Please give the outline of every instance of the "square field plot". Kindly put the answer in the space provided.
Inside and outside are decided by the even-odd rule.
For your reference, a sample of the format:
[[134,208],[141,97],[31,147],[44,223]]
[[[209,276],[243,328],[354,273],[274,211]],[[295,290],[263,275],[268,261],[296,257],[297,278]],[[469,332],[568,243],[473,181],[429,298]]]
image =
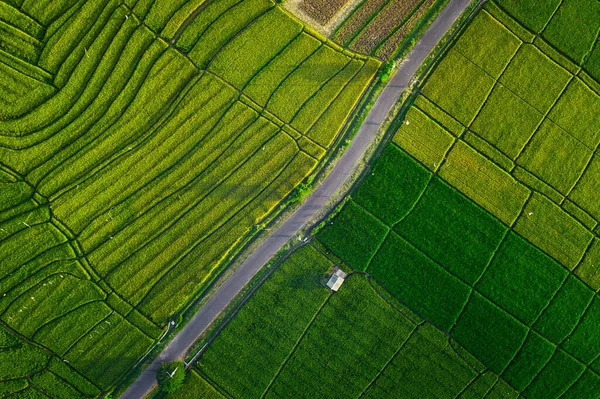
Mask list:
[[493,17],[485,11],[481,11],[475,19],[474,19],[455,45],[454,49],[470,60],[493,77],[497,79],[517,51],[522,41],[517,37]]
[[393,141],[411,154],[430,169],[436,171],[454,141],[453,136],[449,133],[440,125],[416,107],[411,107],[407,114],[403,123],[394,136]]
[[560,4],[562,0],[498,0],[497,3],[514,17],[521,22],[534,31],[539,33],[546,25]]
[[600,28],[600,3],[596,0],[563,0],[561,5],[544,31],[543,36],[552,44],[579,64],[583,62],[586,55],[592,48],[597,37],[598,31]]
[[514,233],[510,233],[496,254],[488,269],[475,288],[497,305],[505,309],[525,324],[530,325],[534,322],[548,304],[560,287],[567,275],[567,271],[538,249]]
[[592,150],[558,126],[549,120],[545,120],[536,133],[529,144],[518,159],[517,163],[558,191],[563,194],[568,194],[583,173],[592,155]]
[[473,123],[471,129],[480,136],[492,144],[507,156],[514,160],[519,154],[533,135],[537,127],[543,118],[542,114],[526,102],[502,85],[498,85],[494,89],[484,106]]
[[466,126],[470,125],[490,92],[494,84],[494,79],[477,66],[455,50],[450,50],[437,67],[423,88],[423,94]]
[[545,114],[555,102],[571,78],[571,74],[549,58],[533,45],[528,44],[524,44],[519,50],[505,71],[499,81],[516,94],[538,110]]
[[451,332],[452,337],[468,351],[495,373],[500,373],[504,370],[520,349],[527,335],[527,328],[513,317],[480,295],[474,292],[466,307]]
[[590,149],[594,150],[600,141],[600,97],[579,79],[573,79],[561,97],[549,113],[548,118],[550,119],[584,144]]
[[317,235],[318,239],[337,256],[354,268],[360,270],[365,270],[369,262],[385,238],[389,229],[375,217],[359,205],[352,201],[349,201],[340,214]]
[[422,198],[411,213],[394,228],[397,232],[451,273],[471,285],[479,278],[499,245],[507,229],[490,214],[456,190],[436,177],[429,185]]
[[466,302],[471,289],[438,265],[405,240],[392,231],[371,263],[368,270],[376,280],[380,282],[405,305],[443,330],[449,330],[458,317]]

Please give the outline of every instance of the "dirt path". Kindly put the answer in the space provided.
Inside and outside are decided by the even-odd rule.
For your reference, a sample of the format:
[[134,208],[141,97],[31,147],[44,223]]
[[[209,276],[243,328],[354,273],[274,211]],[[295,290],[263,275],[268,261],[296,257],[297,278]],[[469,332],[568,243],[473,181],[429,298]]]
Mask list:
[[470,0],[450,0],[446,8],[442,11],[410,53],[379,97],[349,147],[324,181],[289,218],[258,247],[214,294],[164,350],[144,371],[121,397],[123,399],[141,399],[151,391],[156,383],[155,374],[162,363],[183,358],[188,350],[202,333],[272,256],[285,244],[296,235],[300,228],[318,212],[351,175],[355,167],[361,160],[366,150],[373,141],[391,108],[395,105],[402,91],[409,87],[410,83],[418,69],[427,56],[470,3]]

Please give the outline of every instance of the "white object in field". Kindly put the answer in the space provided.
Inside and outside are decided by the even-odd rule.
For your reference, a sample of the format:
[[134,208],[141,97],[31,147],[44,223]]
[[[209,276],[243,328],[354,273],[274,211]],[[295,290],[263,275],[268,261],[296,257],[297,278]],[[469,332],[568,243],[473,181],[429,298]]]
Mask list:
[[347,274],[340,269],[338,267],[333,274],[331,276],[328,282],[327,283],[327,287],[331,289],[333,291],[338,291],[338,290],[345,280]]

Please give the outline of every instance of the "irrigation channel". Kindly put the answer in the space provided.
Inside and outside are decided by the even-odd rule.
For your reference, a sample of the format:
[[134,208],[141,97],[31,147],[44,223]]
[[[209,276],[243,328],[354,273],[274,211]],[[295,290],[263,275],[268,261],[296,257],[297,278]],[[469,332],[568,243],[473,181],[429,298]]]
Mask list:
[[334,168],[319,186],[292,215],[259,246],[232,274],[160,354],[142,373],[121,397],[123,399],[140,399],[146,396],[156,384],[156,372],[162,363],[182,359],[198,338],[272,256],[290,240],[294,238],[303,225],[312,219],[315,215],[342,186],[351,175],[354,169],[361,160],[365,152],[374,140],[382,124],[404,90],[408,88],[421,64],[437,45],[441,39],[471,2],[471,0],[450,0],[419,41],[414,47],[381,93],[350,145]]

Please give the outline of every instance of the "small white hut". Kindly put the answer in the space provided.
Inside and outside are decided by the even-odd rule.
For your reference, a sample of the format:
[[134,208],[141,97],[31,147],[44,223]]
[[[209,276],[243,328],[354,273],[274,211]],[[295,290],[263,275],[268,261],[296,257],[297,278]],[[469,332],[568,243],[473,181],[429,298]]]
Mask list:
[[338,290],[345,280],[347,276],[347,274],[337,267],[336,269],[332,275],[327,283],[327,287],[331,289],[333,292],[338,291]]

